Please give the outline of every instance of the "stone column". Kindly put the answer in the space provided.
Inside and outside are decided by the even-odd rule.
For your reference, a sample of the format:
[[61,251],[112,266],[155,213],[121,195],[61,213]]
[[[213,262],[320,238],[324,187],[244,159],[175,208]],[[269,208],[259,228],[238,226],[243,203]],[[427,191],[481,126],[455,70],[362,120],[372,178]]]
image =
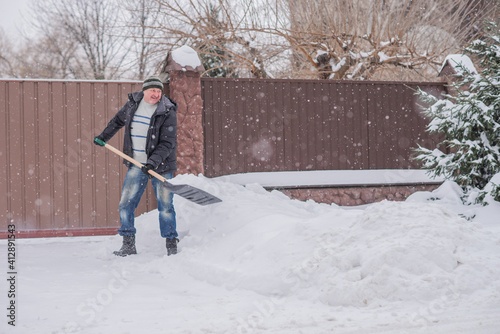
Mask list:
[[[169,96],[178,104],[177,115],[178,128],[177,129],[177,136],[178,146],[177,150],[178,174],[190,173],[197,175],[204,172],[204,143],[202,118],[203,106],[203,102],[201,96],[201,87],[200,74],[204,69],[195,51],[187,46],[184,46],[179,49],[169,52],[163,72],[170,73]],[[190,64],[181,63],[189,59]]]

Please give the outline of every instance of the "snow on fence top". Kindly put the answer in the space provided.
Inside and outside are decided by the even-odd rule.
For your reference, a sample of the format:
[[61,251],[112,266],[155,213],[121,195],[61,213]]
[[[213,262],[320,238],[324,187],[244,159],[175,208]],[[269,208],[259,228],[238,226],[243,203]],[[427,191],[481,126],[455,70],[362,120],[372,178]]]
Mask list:
[[214,178],[224,180],[242,185],[256,183],[264,187],[314,187],[337,186],[362,186],[386,184],[425,184],[440,183],[445,180],[441,178],[432,179],[427,175],[425,170],[406,169],[406,170],[381,170],[340,170],[306,171],[268,172],[257,172],[227,175]]

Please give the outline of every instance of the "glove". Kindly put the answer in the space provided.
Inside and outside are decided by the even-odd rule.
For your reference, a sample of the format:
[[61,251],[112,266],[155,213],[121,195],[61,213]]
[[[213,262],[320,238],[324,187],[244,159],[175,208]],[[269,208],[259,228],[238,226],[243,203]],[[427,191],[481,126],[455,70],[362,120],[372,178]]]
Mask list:
[[142,172],[146,174],[149,178],[152,178],[152,176],[153,175],[149,174],[149,171],[153,169],[153,166],[150,164],[146,164],[144,165],[142,166],[144,167],[141,167]]
[[105,146],[106,142],[102,140],[102,139],[97,136],[97,137],[94,138],[94,144],[101,146]]

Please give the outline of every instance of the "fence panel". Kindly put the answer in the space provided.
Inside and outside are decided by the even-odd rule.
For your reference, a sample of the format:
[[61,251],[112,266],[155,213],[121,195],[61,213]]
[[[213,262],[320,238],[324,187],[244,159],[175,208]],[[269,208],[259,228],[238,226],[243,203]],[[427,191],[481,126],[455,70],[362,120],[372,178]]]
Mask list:
[[202,78],[202,95],[204,102],[205,174],[210,177],[237,173],[270,171],[377,169],[403,169],[419,167],[410,158],[413,149],[419,144],[431,147],[436,145],[438,138],[425,132],[427,122],[422,115],[415,93],[417,86],[438,96],[445,91],[444,83],[425,83],[298,80],[268,80],[215,78]]
[[[7,231],[7,224],[14,224],[17,231],[51,231],[55,235],[62,235],[58,230],[70,235],[71,231],[90,229],[115,229],[119,226],[118,205],[122,184],[126,170],[122,163],[122,159],[92,144],[93,137],[100,132],[115,113],[126,101],[128,92],[141,90],[141,82],[60,81],[54,80],[39,81],[31,80],[0,80],[0,104],[2,108],[2,134],[0,138],[0,154],[2,161],[0,172],[0,231]],[[151,186],[146,193],[136,213],[148,212],[157,206]],[[121,130],[109,143],[121,149],[123,134]]]

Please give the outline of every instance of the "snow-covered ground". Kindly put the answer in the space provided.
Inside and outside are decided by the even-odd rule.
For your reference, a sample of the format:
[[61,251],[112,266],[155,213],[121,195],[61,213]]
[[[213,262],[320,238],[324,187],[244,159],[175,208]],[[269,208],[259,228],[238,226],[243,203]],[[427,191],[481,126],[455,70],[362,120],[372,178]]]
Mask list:
[[[223,198],[223,203],[203,207],[192,204],[179,197],[175,198],[180,237],[179,254],[168,257],[159,234],[156,211],[142,215],[136,219],[138,255],[121,258],[111,254],[121,246],[121,236],[112,236],[17,240],[17,316],[15,329],[7,325],[5,314],[0,333],[277,333],[281,334],[300,333],[500,333],[500,203],[487,206],[462,206],[459,199],[460,190],[455,184],[447,182],[434,192],[418,192],[404,202],[382,202],[360,207],[345,207],[292,200],[277,191],[268,192],[255,183],[244,186],[222,179],[212,180],[200,176],[180,175],[174,181],[199,187]],[[6,291],[6,280],[2,279],[2,291]],[[1,240],[0,247],[6,249],[6,240]],[[7,315],[5,301],[2,308]]]

